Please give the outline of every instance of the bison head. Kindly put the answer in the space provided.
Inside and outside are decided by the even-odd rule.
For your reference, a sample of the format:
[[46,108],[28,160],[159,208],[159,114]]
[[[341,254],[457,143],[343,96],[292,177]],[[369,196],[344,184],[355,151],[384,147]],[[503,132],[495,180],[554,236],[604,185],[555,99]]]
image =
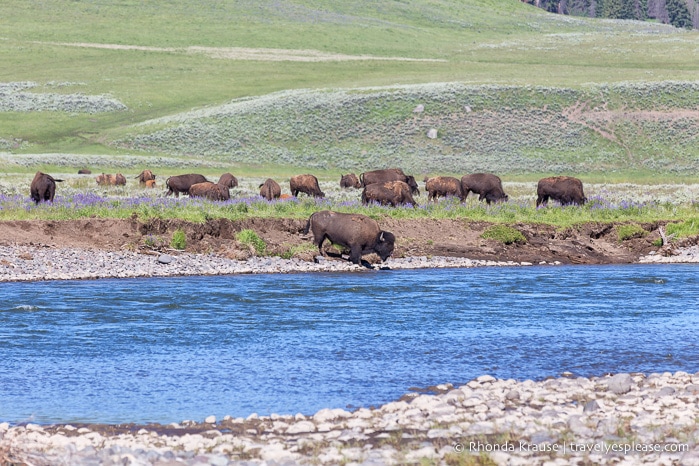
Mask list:
[[377,255],[385,262],[392,254],[394,250],[395,237],[392,233],[385,231],[380,231],[374,250]]

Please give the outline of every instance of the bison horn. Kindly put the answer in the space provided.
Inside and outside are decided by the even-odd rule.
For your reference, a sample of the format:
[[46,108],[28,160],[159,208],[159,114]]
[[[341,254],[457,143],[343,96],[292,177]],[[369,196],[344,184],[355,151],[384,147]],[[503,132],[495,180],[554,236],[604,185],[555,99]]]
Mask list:
[[383,230],[380,234],[379,241],[382,242],[384,241],[384,234]]

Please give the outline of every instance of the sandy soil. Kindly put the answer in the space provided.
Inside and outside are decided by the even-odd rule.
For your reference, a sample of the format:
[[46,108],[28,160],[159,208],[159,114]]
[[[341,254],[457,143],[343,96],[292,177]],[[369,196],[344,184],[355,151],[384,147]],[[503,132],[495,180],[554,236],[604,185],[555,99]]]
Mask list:
[[[310,260],[317,254],[309,239],[300,235],[306,222],[301,219],[265,219],[255,218],[238,221],[218,219],[199,224],[176,220],[150,219],[145,221],[134,217],[127,219],[85,219],[66,221],[0,221],[0,245],[39,245],[53,247],[71,247],[112,250],[130,249],[145,253],[169,249],[169,242],[175,230],[183,229],[187,236],[187,252],[212,253],[235,259],[247,259],[252,253],[250,248],[237,242],[235,238],[236,233],[244,229],[252,229],[266,242],[268,253],[275,255],[294,251],[294,257]],[[650,233],[642,237],[618,241],[617,225],[590,223],[562,230],[550,226],[531,224],[512,225],[526,236],[526,243],[506,245],[494,240],[486,240],[479,236],[490,224],[456,219],[391,220],[381,222],[382,228],[395,234],[397,239],[394,257],[425,256],[441,256],[504,261],[549,262],[559,261],[564,264],[608,264],[637,262],[640,257],[659,249],[651,243],[660,237],[658,229],[663,224],[647,224],[642,226]],[[379,258],[365,257],[370,262],[377,262]]]

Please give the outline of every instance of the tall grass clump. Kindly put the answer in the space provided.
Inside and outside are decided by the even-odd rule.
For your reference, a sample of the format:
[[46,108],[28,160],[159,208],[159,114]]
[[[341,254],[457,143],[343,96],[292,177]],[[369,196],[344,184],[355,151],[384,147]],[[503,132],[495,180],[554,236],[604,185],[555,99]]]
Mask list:
[[257,234],[254,230],[248,229],[244,229],[236,234],[236,240],[242,244],[249,247],[259,256],[265,255],[266,253],[267,246],[264,240],[260,237]]
[[621,225],[617,227],[617,237],[619,242],[631,239],[645,236],[648,232],[638,224],[627,224],[625,225]]
[[186,249],[186,233],[181,229],[177,229],[173,234],[170,244],[173,249],[182,250]]
[[699,235],[699,217],[693,217],[678,223],[671,223],[667,225],[666,229],[666,233],[668,236],[672,235],[676,238],[681,238],[695,236]]
[[481,238],[488,239],[492,239],[500,242],[504,244],[512,244],[516,243],[523,244],[527,242],[526,237],[518,230],[512,227],[506,225],[502,225],[494,225],[486,229],[480,236]]

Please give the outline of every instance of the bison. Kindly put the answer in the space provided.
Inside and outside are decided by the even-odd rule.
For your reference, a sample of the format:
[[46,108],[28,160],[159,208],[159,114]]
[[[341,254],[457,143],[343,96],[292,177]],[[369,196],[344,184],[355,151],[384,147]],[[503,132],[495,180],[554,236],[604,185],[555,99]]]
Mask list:
[[391,233],[380,229],[376,221],[364,215],[333,212],[334,211],[320,211],[311,215],[304,230],[304,234],[313,233],[313,242],[318,247],[320,255],[325,255],[322,248],[323,243],[327,239],[332,243],[348,248],[350,252],[349,258],[352,263],[361,264],[361,256],[366,254],[375,253],[384,261],[394,252],[395,236]]
[[238,181],[236,177],[230,173],[225,173],[218,179],[218,184],[224,186],[229,189],[236,187],[238,187]]
[[37,171],[32,181],[30,187],[30,193],[31,197],[36,204],[45,201],[53,202],[54,196],[55,196],[56,182],[62,182],[62,179],[55,179],[50,175]]
[[98,185],[106,185],[117,186],[126,185],[126,178],[120,173],[114,174],[116,175],[106,174],[102,173],[95,178]]
[[464,175],[461,179],[461,186],[463,194],[463,200],[465,200],[470,192],[479,194],[479,201],[486,200],[487,204],[494,202],[507,201],[509,198],[503,189],[501,180],[497,175],[486,173],[474,173],[476,174]]
[[156,176],[153,174],[151,170],[145,169],[147,170],[143,170],[138,176],[134,177],[139,180],[139,184],[142,185],[147,185],[147,182],[151,180],[155,180]]
[[145,184],[145,187],[151,189],[156,187],[156,182],[153,178],[153,180],[147,180]]
[[401,168],[394,168],[392,169],[388,169],[376,170],[360,174],[360,183],[363,188],[372,184],[389,182],[390,181],[402,181],[406,183],[410,186],[412,194],[420,195],[419,189],[414,177],[410,175],[405,175]]
[[350,173],[346,175],[341,175],[340,186],[342,188],[361,188],[361,184],[358,177],[354,173]]
[[537,190],[537,195],[536,206],[547,205],[549,198],[557,201],[564,205],[576,204],[577,205],[583,205],[587,200],[584,194],[582,181],[574,177],[562,176],[556,176],[541,179],[538,183]]
[[465,199],[463,192],[461,182],[457,178],[444,176],[436,176],[438,177],[425,178],[425,189],[428,193],[428,201],[432,199],[435,203],[439,197],[455,196],[459,198],[462,203]]
[[278,199],[281,195],[281,188],[279,184],[275,181],[270,178],[268,178],[264,183],[260,185],[260,195],[269,201],[274,199]]
[[362,202],[365,206],[371,202],[376,202],[382,205],[390,205],[394,207],[398,205],[405,205],[409,204],[415,207],[418,206],[411,194],[411,188],[407,183],[400,181],[390,181],[392,182],[370,184],[364,188],[361,197]]
[[290,177],[290,187],[291,195],[296,197],[301,192],[302,192],[310,196],[322,198],[325,197],[325,193],[320,190],[318,180],[314,175],[308,174],[303,174]]
[[90,171],[92,170],[83,168],[78,170],[78,174],[85,175],[89,175],[93,173]]
[[225,201],[230,199],[229,189],[225,186],[218,183],[208,182],[196,183],[189,187],[189,193],[190,197],[202,197],[214,201]]
[[203,175],[197,174],[186,174],[182,175],[170,176],[166,181],[166,186],[168,189],[166,196],[173,194],[178,198],[180,193],[189,194],[189,190],[192,185],[198,183],[203,183],[208,181]]

